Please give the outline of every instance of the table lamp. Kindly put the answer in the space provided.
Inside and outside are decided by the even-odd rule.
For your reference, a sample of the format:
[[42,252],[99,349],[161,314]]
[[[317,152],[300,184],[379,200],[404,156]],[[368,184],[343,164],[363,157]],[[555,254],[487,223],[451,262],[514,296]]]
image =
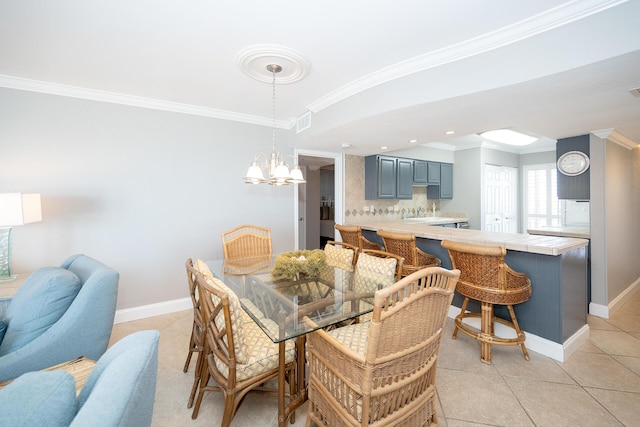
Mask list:
[[11,273],[11,232],[13,226],[22,225],[34,222],[38,222],[42,220],[40,194],[36,193],[29,194],[17,193],[0,193],[0,281],[5,280],[12,280],[17,277]]

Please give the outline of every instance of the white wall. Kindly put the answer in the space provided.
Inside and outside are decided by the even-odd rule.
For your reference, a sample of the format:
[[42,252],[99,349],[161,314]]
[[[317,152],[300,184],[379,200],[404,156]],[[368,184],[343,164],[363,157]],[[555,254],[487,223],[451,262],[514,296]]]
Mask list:
[[[57,265],[70,254],[83,253],[103,261],[120,272],[118,310],[188,297],[184,263],[189,256],[210,259],[222,256],[220,233],[245,222],[271,227],[275,252],[294,249],[293,186],[281,187],[245,185],[241,180],[255,152],[271,150],[271,128],[242,123],[0,88],[0,192],[39,192],[42,196],[43,222],[13,228],[13,266],[15,272],[27,272],[42,266]],[[284,152],[285,144],[279,141],[278,146]]]

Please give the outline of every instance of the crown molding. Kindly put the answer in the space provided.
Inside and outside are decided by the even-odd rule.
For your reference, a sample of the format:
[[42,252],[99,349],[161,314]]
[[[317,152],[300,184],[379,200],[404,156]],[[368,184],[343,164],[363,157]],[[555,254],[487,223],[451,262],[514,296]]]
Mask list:
[[590,132],[594,135],[598,137],[615,143],[630,150],[636,148],[639,144],[615,130],[616,129],[610,128],[612,129],[606,129],[594,131]]
[[436,50],[390,66],[369,74],[329,93],[306,107],[315,113],[363,91],[402,77],[457,61],[506,46],[562,26],[626,2],[627,0],[572,0],[562,5],[526,19],[472,39]]
[[[144,108],[228,120],[263,126],[272,127],[274,123],[272,118],[263,117],[205,107],[159,100],[148,98],[98,90],[20,78],[0,74],[0,87],[69,97],[96,101]],[[295,117],[287,120],[275,120],[275,128],[290,130],[295,124]]]

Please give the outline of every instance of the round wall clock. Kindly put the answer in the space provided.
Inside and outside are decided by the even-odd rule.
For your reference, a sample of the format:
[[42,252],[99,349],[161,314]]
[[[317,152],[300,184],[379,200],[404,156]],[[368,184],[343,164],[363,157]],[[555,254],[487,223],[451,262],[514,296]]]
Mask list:
[[558,171],[567,176],[576,176],[585,172],[589,167],[590,163],[588,155],[586,153],[579,151],[568,151],[560,156],[557,161],[557,167]]

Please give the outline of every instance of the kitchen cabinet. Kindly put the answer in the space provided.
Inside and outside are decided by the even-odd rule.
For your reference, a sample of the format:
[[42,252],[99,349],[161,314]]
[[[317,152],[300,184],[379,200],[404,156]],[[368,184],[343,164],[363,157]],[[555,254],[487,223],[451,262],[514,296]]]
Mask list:
[[427,188],[427,198],[431,200],[434,199],[453,199],[453,164],[447,163],[439,163],[439,185],[429,185]]
[[440,163],[428,161],[414,160],[414,168],[413,183],[416,185],[436,185],[440,183]]
[[414,160],[414,168],[413,183],[417,185],[426,185],[428,180],[428,166],[426,161]]
[[413,186],[413,173],[414,161],[410,159],[397,158],[397,170],[396,193],[396,199],[411,199],[413,194],[412,184]]
[[413,172],[413,160],[392,157],[388,156],[375,155],[365,157],[365,200],[386,199],[412,199]]

